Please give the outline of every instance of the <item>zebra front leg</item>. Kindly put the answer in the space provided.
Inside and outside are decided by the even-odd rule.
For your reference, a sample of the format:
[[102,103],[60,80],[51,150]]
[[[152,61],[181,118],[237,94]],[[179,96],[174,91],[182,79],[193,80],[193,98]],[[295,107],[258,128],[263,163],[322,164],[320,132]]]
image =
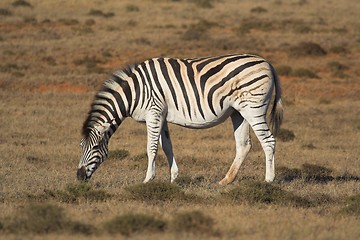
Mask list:
[[251,149],[250,132],[250,128],[248,122],[243,118],[239,112],[234,112],[231,116],[232,121],[234,129],[234,133],[236,144],[236,155],[234,160],[231,166],[226,175],[219,183],[221,185],[225,185],[233,182],[239,170],[242,163]]
[[173,182],[177,178],[178,174],[178,169],[173,152],[172,147],[172,145],[168,128],[167,123],[165,120],[163,127],[161,131],[160,140],[161,141],[159,141],[163,149],[168,161],[170,170],[170,181]]
[[159,139],[163,121],[163,117],[161,113],[155,112],[149,112],[148,117],[146,121],[147,129],[147,147],[148,165],[147,169],[146,176],[143,182],[146,183],[151,180],[155,178],[155,168],[156,170],[155,161],[156,157],[158,148]]

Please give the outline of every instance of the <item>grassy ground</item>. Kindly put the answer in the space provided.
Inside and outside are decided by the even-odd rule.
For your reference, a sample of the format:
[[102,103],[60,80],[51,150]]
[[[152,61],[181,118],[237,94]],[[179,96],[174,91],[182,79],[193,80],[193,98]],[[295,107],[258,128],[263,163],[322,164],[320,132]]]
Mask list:
[[[0,6],[0,237],[15,239],[27,236],[37,239],[93,238],[108,239],[115,234],[117,238],[152,239],[240,239],[359,239],[360,189],[360,152],[359,148],[360,126],[360,46],[358,13],[360,5],[350,0],[340,1],[254,1],[217,0],[89,1],[2,0]],[[127,119],[111,139],[109,160],[102,165],[87,185],[76,182],[76,170],[80,154],[80,130],[95,92],[112,71],[127,64],[158,56],[192,57],[233,53],[258,53],[273,62],[280,75],[285,103],[285,123],[277,144],[277,178],[274,184],[264,184],[264,154],[255,138],[253,148],[232,185],[221,187],[217,183],[225,174],[235,155],[235,146],[230,122],[205,130],[190,130],[171,125],[170,129],[175,153],[180,170],[180,176],[176,184],[168,184],[169,174],[164,154],[160,151],[157,161],[157,179],[150,185],[141,185],[146,169],[146,135],[145,126]]]

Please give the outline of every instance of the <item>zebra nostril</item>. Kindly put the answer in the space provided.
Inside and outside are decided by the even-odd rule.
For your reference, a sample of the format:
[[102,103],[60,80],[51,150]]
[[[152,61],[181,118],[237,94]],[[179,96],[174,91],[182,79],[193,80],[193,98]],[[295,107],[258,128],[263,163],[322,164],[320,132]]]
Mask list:
[[81,181],[83,181],[87,180],[86,172],[86,168],[83,166],[77,170],[77,179]]

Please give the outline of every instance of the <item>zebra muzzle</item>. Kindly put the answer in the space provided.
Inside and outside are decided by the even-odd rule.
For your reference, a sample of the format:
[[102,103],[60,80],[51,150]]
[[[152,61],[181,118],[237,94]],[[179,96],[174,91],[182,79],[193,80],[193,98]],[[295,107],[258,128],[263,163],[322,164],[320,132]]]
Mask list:
[[81,181],[86,181],[87,179],[86,170],[87,169],[83,166],[77,170],[77,179]]

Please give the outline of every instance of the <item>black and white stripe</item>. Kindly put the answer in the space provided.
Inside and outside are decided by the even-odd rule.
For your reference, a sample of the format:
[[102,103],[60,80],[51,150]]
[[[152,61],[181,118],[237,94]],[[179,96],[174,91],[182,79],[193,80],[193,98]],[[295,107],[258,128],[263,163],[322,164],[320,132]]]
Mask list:
[[[234,161],[226,176],[221,183],[229,183],[233,180],[250,147],[249,126],[253,129],[261,144],[266,155],[266,180],[271,182],[274,178],[274,162],[275,140],[268,126],[266,119],[266,114],[274,87],[275,87],[275,100],[273,105],[271,117],[275,131],[279,128],[282,118],[281,92],[279,82],[272,66],[265,60],[257,56],[232,54],[224,56],[192,59],[154,58],[116,72],[106,81],[103,87],[96,95],[91,107],[88,117],[84,123],[83,130],[84,142],[92,142],[83,151],[83,155],[79,165],[78,175],[82,178],[90,177],[92,172],[85,177],[83,172],[87,171],[91,163],[91,155],[103,155],[97,166],[106,158],[107,152],[102,152],[101,154],[89,153],[90,146],[97,144],[87,139],[94,133],[100,140],[99,145],[106,145],[111,136],[126,117],[131,117],[138,121],[146,122],[148,131],[148,168],[145,183],[155,176],[155,159],[159,140],[168,158],[170,165],[172,182],[176,177],[178,169],[173,155],[170,137],[168,133],[167,122],[173,123],[190,128],[208,128],[220,123],[230,116],[233,122],[237,151]],[[102,138],[99,133],[96,128],[104,129]]]

